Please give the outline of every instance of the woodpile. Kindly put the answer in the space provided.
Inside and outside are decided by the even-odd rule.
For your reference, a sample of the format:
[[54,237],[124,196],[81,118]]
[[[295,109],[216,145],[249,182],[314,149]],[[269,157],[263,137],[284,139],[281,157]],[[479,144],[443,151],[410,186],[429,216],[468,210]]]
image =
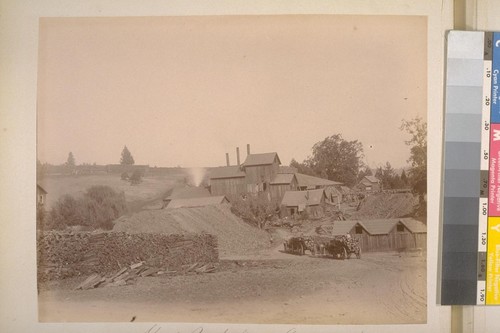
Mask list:
[[140,262],[121,269],[116,272],[104,277],[99,274],[93,274],[81,283],[74,289],[79,290],[83,290],[101,287],[112,287],[132,284],[136,281],[138,277],[145,277],[159,275],[171,275],[195,273],[197,274],[206,273],[211,273],[216,271],[218,264],[211,263],[205,264],[199,263],[195,263],[191,265],[183,265],[179,271],[165,271],[158,268],[147,266],[144,262]]
[[74,233],[52,232],[39,233],[37,238],[38,262],[38,280],[42,281],[94,274],[94,280],[87,282],[91,284],[101,285],[104,281],[97,282],[99,276],[101,280],[108,274],[115,273],[125,269],[121,274],[125,274],[128,270],[134,274],[144,274],[147,268],[150,272],[156,269],[155,273],[159,271],[176,271],[186,265],[201,264],[205,265],[218,262],[217,238],[208,234],[186,234],[182,235],[152,234],[135,234],[131,235],[123,232],[108,232],[96,233],[82,232]]

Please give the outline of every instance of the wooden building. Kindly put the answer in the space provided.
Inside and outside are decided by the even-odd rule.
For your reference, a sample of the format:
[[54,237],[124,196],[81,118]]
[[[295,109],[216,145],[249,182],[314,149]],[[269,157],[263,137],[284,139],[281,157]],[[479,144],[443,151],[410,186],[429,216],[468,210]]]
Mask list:
[[311,216],[318,217],[324,214],[326,198],[325,193],[323,189],[317,189],[319,190],[296,191],[286,191],[281,202],[281,212],[282,216],[292,216],[296,214],[300,214],[305,211]]
[[299,190],[327,189],[329,187],[337,187],[343,184],[342,183],[329,180],[299,173],[296,173],[297,180],[298,182],[298,186]]
[[264,192],[269,191],[270,183],[276,176],[278,174],[279,166],[281,162],[277,153],[273,152],[271,153],[253,154],[249,154],[242,166],[242,169],[245,173],[245,179],[247,186],[247,192],[253,193],[258,192]]
[[210,191],[212,195],[216,196],[225,195],[231,197],[246,193],[247,193],[246,175],[244,171],[242,171],[240,166],[228,166],[224,167],[213,168],[210,172]]
[[277,174],[274,179],[270,183],[270,193],[272,198],[281,201],[286,191],[293,191],[297,190],[297,184],[298,186],[297,180],[295,174]]
[[365,192],[377,192],[381,190],[382,190],[381,185],[381,181],[377,178],[373,176],[365,176],[359,183],[356,187],[357,187],[357,190]]
[[37,205],[43,206],[44,204],[45,206],[46,200],[46,196],[48,192],[38,184],[36,185]]
[[224,196],[210,196],[206,197],[187,198],[183,199],[172,199],[168,205],[166,209],[183,208],[187,208],[200,207],[218,205],[227,204],[229,203],[228,199]]
[[427,229],[425,224],[414,219],[408,218],[401,218],[397,219],[383,219],[365,220],[335,221],[332,230],[332,235],[344,235],[348,233],[352,236],[359,239],[362,251],[366,252],[389,251],[398,251],[412,249],[426,249]]

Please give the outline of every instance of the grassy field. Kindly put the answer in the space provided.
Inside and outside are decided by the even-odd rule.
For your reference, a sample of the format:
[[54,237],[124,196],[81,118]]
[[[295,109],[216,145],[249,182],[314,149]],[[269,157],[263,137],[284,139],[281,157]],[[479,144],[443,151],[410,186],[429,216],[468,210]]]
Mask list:
[[137,185],[131,186],[129,182],[121,180],[119,174],[86,175],[72,176],[46,176],[38,183],[48,192],[46,200],[46,206],[49,210],[56,201],[62,196],[66,194],[70,194],[76,198],[82,196],[89,187],[96,185],[107,185],[119,192],[124,192],[127,202],[132,203],[141,202],[146,203],[157,199],[176,184],[182,181],[185,175],[179,174],[151,176],[144,177],[142,183]]

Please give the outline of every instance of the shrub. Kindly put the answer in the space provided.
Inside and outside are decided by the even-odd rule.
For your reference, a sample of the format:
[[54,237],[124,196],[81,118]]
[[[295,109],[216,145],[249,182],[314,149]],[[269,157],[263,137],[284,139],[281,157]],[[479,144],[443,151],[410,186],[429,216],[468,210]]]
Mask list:
[[130,184],[132,185],[136,185],[141,183],[142,181],[143,172],[139,170],[135,170],[130,177]]
[[60,198],[51,211],[47,220],[46,227],[50,229],[62,229],[66,227],[79,225],[84,226],[88,226],[94,229],[102,228],[103,229],[111,229],[113,226],[112,221],[124,214],[127,210],[127,206],[124,194],[115,192],[113,189],[107,186],[94,186],[89,188],[82,198],[76,199],[69,195],[66,195]]
[[93,186],[87,190],[82,200],[81,204],[85,217],[86,224],[95,227],[93,228],[111,229],[113,226],[112,221],[124,214],[127,210],[127,205],[125,199],[124,193],[118,193],[108,186]]
[[261,228],[265,227],[267,223],[271,221],[277,213],[277,207],[279,207],[276,201],[272,201],[268,199],[266,193],[260,193],[256,195],[249,195],[245,197],[240,197],[236,198],[231,201],[231,211],[248,223]]
[[129,176],[127,172],[123,172],[121,175],[121,180],[129,180]]
[[70,195],[64,195],[58,200],[50,212],[47,223],[47,227],[50,229],[62,229],[67,226],[80,225],[85,225],[80,202],[74,198]]

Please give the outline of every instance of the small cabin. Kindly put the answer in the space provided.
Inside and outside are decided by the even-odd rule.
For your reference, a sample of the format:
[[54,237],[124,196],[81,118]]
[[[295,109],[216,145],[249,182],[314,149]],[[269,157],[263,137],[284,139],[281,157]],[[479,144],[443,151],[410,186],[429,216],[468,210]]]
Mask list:
[[281,202],[281,216],[293,216],[297,214],[301,214],[305,212],[311,216],[315,217],[319,217],[324,214],[326,198],[325,193],[323,189],[317,189],[319,190],[296,191],[286,191]]
[[373,176],[365,176],[359,183],[357,186],[357,189],[364,192],[378,192],[382,189],[381,186],[381,181],[377,178]]

